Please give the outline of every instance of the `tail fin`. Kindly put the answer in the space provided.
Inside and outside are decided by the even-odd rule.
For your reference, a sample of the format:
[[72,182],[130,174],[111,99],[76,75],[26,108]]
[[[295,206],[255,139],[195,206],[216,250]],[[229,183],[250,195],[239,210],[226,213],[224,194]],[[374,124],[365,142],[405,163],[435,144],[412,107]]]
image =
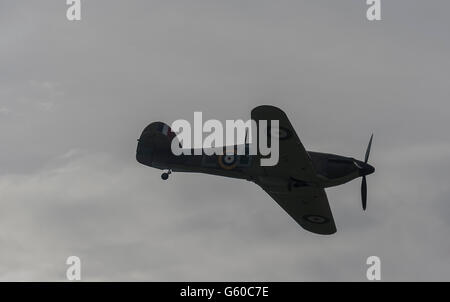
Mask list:
[[146,127],[143,131],[139,140],[140,143],[145,144],[150,144],[158,148],[164,149],[165,148],[170,148],[173,139],[176,138],[176,134],[171,130],[170,126],[162,122],[153,122]]

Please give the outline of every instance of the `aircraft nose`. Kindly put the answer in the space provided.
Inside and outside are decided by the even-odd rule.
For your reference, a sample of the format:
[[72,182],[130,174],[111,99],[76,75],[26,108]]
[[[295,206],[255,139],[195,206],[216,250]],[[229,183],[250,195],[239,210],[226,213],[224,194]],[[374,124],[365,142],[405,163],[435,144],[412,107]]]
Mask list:
[[362,176],[369,175],[375,172],[375,168],[369,164],[366,163],[360,170],[360,175]]

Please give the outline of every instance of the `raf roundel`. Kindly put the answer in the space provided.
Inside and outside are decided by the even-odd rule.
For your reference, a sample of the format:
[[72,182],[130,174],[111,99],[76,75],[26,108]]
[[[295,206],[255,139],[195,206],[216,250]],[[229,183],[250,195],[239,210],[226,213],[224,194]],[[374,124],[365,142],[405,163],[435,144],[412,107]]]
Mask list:
[[304,218],[304,219],[312,223],[319,224],[323,224],[329,221],[327,218],[319,215],[306,215],[302,217]]
[[218,158],[218,162],[219,164],[223,169],[230,170],[236,167],[237,163],[237,156],[233,154],[229,155],[225,154],[226,155],[220,155]]
[[291,132],[287,129],[283,127],[276,128],[268,127],[267,130],[268,136],[280,139],[280,140],[284,140],[290,138],[291,136]]

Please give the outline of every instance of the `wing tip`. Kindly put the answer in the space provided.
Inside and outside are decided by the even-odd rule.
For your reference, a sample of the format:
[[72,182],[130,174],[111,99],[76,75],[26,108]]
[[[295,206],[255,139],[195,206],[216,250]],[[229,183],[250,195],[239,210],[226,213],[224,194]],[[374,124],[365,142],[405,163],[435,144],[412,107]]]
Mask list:
[[329,227],[326,227],[318,228],[317,225],[311,225],[307,224],[307,225],[299,223],[302,228],[312,233],[320,235],[332,235],[336,233],[337,231],[336,226],[333,224],[327,226]]
[[251,112],[254,113],[268,111],[277,111],[284,114],[286,113],[280,108],[276,106],[272,105],[260,105],[254,108],[253,108]]

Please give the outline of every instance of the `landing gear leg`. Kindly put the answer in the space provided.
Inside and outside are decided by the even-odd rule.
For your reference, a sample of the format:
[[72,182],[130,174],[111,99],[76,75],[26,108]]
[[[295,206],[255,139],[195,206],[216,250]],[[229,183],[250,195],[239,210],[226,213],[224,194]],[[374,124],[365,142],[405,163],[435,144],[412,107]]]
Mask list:
[[169,169],[167,172],[162,173],[161,177],[163,180],[167,180],[169,177],[169,175],[173,172]]

